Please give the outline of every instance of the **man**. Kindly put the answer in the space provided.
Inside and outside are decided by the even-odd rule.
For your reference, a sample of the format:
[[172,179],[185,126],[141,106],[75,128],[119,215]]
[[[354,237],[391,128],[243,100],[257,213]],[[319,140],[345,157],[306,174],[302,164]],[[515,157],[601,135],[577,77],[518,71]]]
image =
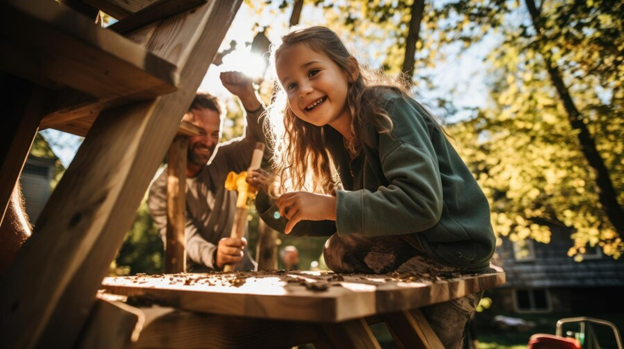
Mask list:
[[[239,98],[246,112],[247,118],[247,128],[244,136],[220,145],[218,143],[221,133],[222,120],[224,113],[217,99],[209,94],[198,94],[183,119],[203,129],[205,134],[189,138],[187,163],[186,218],[185,236],[187,256],[187,272],[199,272],[213,270],[222,270],[226,264],[239,264],[237,270],[255,270],[255,263],[247,253],[242,253],[247,243],[246,239],[230,238],[234,218],[237,192],[224,189],[226,177],[230,171],[240,172],[248,169],[256,142],[266,142],[259,118],[264,109],[256,95],[250,79],[239,72],[221,73],[221,81],[228,90]],[[166,186],[167,174],[164,170],[153,183],[149,191],[148,206],[161,235],[165,240],[166,230]]]
[[298,249],[294,246],[290,245],[281,250],[280,256],[285,270],[299,270],[299,256]]

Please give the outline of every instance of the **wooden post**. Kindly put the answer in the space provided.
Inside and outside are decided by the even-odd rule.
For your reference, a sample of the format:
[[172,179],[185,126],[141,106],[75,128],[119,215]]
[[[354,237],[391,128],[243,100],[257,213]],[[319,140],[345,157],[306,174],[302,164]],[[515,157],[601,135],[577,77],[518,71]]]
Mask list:
[[277,269],[278,265],[276,239],[277,241],[278,232],[269,227],[262,219],[260,219],[258,229],[258,240],[256,252],[258,266],[258,270],[268,270]]
[[186,175],[188,138],[183,136],[176,136],[169,149],[168,155],[167,202],[167,224],[165,254],[165,273],[181,273],[186,271],[185,236],[186,208],[185,204],[186,198]]
[[176,65],[182,82],[178,91],[155,99],[103,112],[97,119],[64,176],[53,193],[39,219],[33,235],[24,245],[11,267],[3,273],[0,279],[0,347],[30,348],[35,346],[72,347],[95,301],[95,297],[108,268],[132,223],[137,209],[180,124],[180,116],[186,112],[242,1],[212,1],[198,8],[170,18],[159,25],[150,43],[152,51]]

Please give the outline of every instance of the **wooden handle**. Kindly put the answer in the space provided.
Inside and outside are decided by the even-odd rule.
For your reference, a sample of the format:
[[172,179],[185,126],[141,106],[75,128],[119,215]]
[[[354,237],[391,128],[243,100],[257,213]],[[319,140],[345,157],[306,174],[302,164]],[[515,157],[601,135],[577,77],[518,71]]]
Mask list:
[[[233,238],[243,238],[246,225],[248,208],[246,207],[237,207],[236,214],[235,212],[234,222],[230,236]],[[260,168],[264,152],[265,147],[264,143],[257,142],[252,157],[251,163],[249,169],[253,169]],[[235,264],[229,264],[224,267],[224,272],[231,272],[235,270]],[[240,191],[237,195],[241,195]]]
[[[232,238],[242,238],[244,235],[246,225],[248,208],[237,208],[234,219],[234,223],[232,228],[231,235]],[[224,267],[224,272],[231,272],[235,270],[235,264],[229,264]]]
[[257,142],[252,157],[251,163],[249,169],[249,170],[254,169],[260,168],[265,148],[265,144],[263,143]]

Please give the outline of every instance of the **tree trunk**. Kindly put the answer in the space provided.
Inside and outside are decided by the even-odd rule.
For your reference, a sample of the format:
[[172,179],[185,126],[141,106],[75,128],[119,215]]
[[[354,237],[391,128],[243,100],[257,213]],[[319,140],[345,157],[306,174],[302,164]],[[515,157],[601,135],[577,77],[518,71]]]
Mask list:
[[304,0],[295,0],[294,4],[293,5],[293,9],[290,20],[289,25],[291,27],[292,27],[299,24],[301,14],[304,2]]
[[424,11],[424,0],[414,0],[410,8],[411,16],[408,33],[406,41],[405,56],[402,71],[406,76],[408,80],[408,84],[411,85],[413,79],[416,48],[416,44],[419,38],[419,33]]
[[[581,149],[590,166],[596,171],[596,183],[598,187],[599,195],[599,200],[608,218],[617,231],[620,236],[624,236],[624,213],[617,200],[616,194],[607,168],[596,148],[595,142],[586,125],[583,117],[576,107],[567,87],[566,87],[561,74],[557,66],[551,60],[550,52],[541,52],[544,57],[550,78],[554,86],[567,114],[572,128],[578,132],[578,137]],[[536,6],[534,0],[525,0],[527,6],[532,19],[533,25],[538,35],[541,31],[541,16],[540,11]]]

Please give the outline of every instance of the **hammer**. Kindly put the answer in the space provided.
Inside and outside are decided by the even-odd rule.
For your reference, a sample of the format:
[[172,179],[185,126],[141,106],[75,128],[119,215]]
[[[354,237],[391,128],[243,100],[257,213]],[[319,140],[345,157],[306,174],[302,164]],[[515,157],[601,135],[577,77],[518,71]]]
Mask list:
[[[238,194],[236,205],[237,208],[235,213],[234,222],[231,233],[231,237],[236,238],[243,238],[247,219],[247,213],[249,208],[256,196],[257,189],[246,182],[247,175],[247,171],[242,171],[239,175],[232,171],[228,175],[225,184],[225,188],[228,190],[237,190]],[[257,142],[252,157],[251,164],[248,169],[249,170],[259,168],[263,157],[265,147],[264,143]],[[225,266],[224,271],[230,272],[235,270],[235,265],[229,264]]]

